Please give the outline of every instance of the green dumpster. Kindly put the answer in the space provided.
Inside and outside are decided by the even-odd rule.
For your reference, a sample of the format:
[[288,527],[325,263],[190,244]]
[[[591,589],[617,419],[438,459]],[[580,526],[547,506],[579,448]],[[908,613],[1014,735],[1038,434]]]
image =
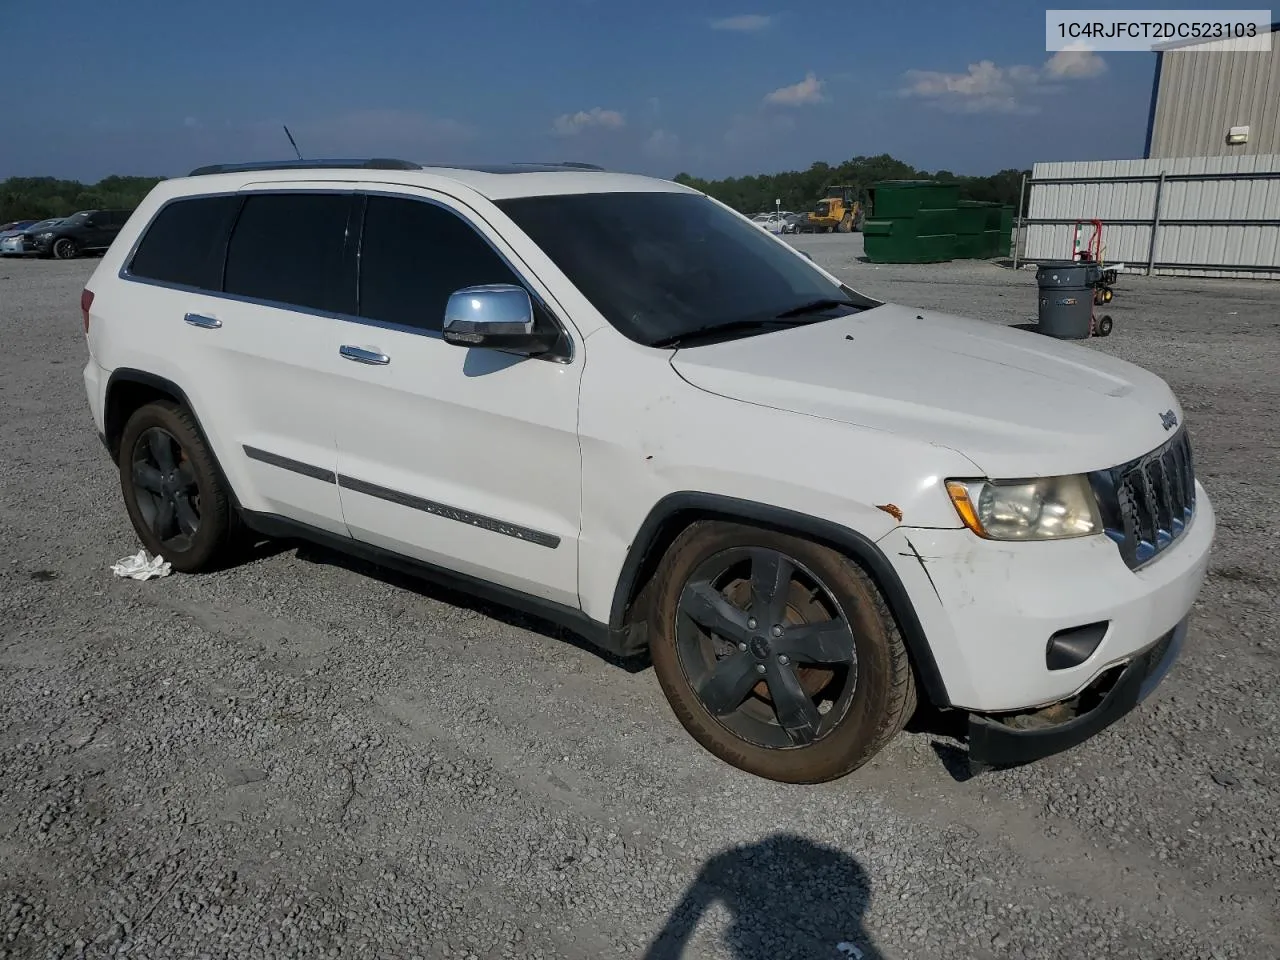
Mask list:
[[995,256],[1006,257],[1010,256],[1012,251],[1012,238],[1014,226],[1015,208],[1011,205],[1004,205],[1001,209],[998,244]]
[[987,259],[1000,255],[1001,205],[993,202],[960,200],[957,205],[957,232],[956,258]]
[[937,181],[903,180],[878,182],[870,189],[871,216],[864,224],[864,250],[869,261],[888,263],[937,262],[953,259],[956,254],[956,222],[958,186]]
[[956,235],[955,256],[959,259],[981,259],[985,257],[984,234],[986,227],[986,211],[985,204],[974,201],[959,200],[955,216],[955,231]]

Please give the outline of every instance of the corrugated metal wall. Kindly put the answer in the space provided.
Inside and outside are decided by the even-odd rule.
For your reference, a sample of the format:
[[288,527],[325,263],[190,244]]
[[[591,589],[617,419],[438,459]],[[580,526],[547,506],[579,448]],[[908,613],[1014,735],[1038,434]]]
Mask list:
[[1096,218],[1104,221],[1104,260],[1145,270],[1152,255],[1152,235],[1159,193],[1159,222],[1155,229],[1154,274],[1280,279],[1280,155],[1046,163],[1035,163],[1031,179],[1024,253],[1025,260],[1068,259],[1073,255],[1073,221]]
[[[1280,33],[1273,33],[1271,51],[1214,51],[1221,44],[1207,43],[1162,51],[1159,55],[1159,78],[1156,93],[1156,104],[1148,156],[1162,158],[1280,154]],[[1249,126],[1248,143],[1229,146],[1225,139],[1231,126]]]

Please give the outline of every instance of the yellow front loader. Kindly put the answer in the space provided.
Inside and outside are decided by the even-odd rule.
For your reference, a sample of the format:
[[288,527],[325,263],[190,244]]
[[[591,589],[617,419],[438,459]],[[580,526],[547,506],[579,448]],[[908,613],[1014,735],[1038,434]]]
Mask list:
[[854,186],[844,185],[836,185],[828,188],[826,197],[817,203],[814,210],[809,213],[807,222],[801,227],[806,232],[850,232],[860,229],[865,215],[864,206],[858,190]]

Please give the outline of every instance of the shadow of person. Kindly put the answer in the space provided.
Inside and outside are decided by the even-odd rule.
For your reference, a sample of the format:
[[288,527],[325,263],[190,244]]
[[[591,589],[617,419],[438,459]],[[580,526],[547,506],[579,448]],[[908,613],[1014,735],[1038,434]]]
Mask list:
[[681,960],[699,922],[714,905],[722,905],[730,914],[725,943],[736,960],[812,960],[816,958],[886,960],[863,928],[862,920],[870,900],[870,884],[865,871],[856,860],[843,852],[792,834],[778,834],[756,843],[723,852],[708,860],[644,955],[645,960]]

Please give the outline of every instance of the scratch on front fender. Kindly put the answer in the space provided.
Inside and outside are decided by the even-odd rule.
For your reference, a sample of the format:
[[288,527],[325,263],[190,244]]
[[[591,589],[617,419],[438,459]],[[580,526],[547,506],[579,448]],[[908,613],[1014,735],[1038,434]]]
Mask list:
[[904,537],[904,539],[910,551],[909,553],[900,553],[900,556],[914,558],[919,564],[938,600],[941,604],[942,599],[937,587],[928,568],[926,558],[923,556],[909,539]]

